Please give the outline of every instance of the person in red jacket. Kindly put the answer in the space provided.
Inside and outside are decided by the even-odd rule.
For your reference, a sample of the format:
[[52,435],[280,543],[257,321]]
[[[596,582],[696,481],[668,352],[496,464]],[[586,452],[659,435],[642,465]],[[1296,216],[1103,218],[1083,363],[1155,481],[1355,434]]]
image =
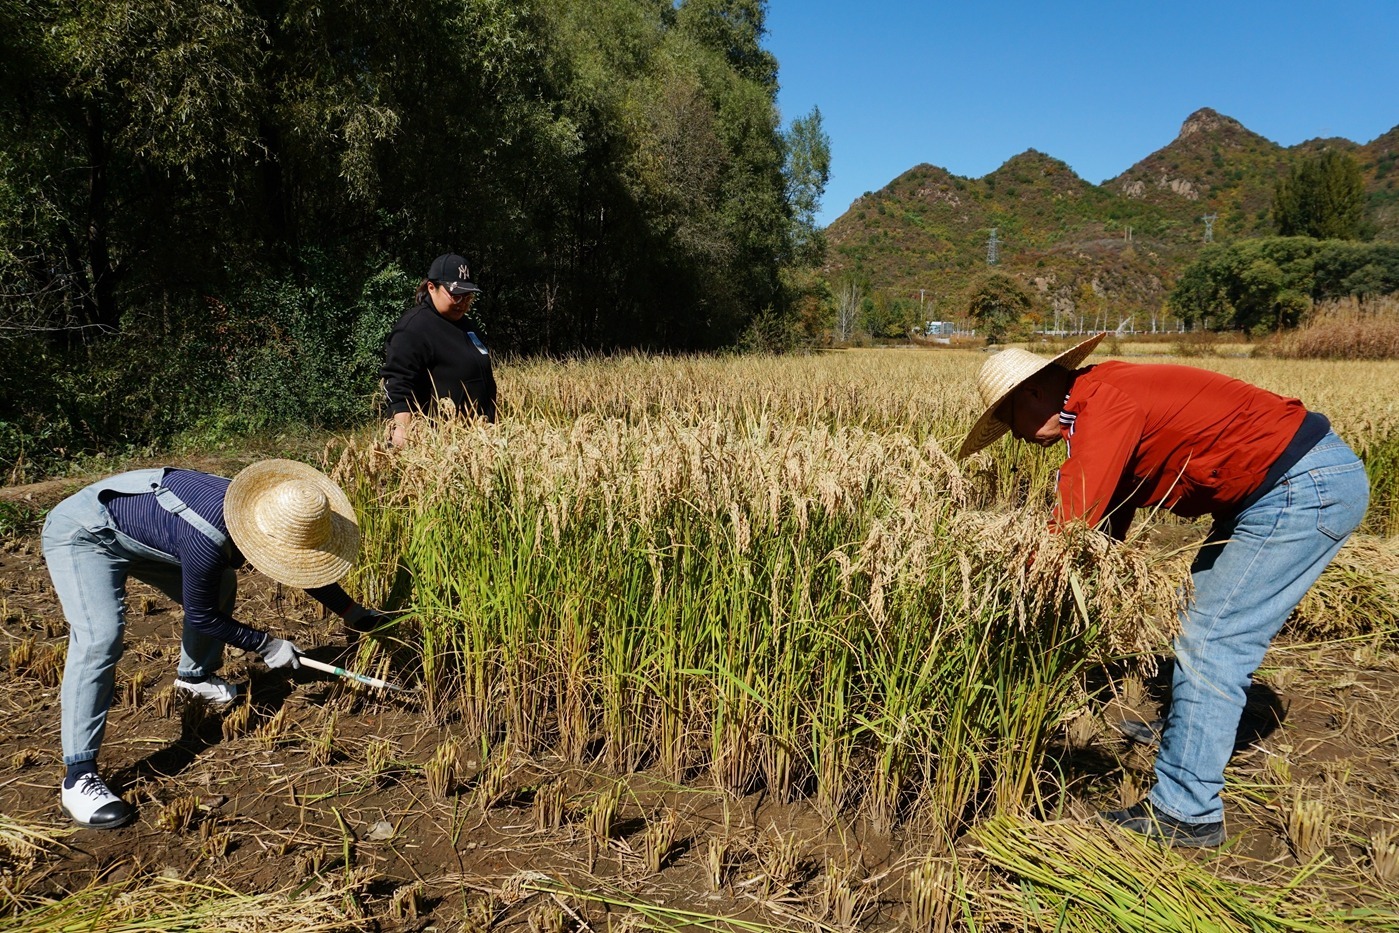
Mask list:
[[1181,613],[1170,706],[1155,763],[1156,782],[1147,798],[1133,807],[1100,813],[1101,819],[1174,846],[1215,846],[1225,841],[1221,792],[1247,690],[1272,638],[1363,518],[1370,494],[1364,466],[1321,414],[1308,411],[1302,403],[1221,374],[1188,366],[1110,361],[1078,368],[1105,335],[1099,334],[1050,360],[1016,348],[1000,351],[981,365],[977,387],[986,408],[958,452],[964,458],[1009,431],[1016,439],[1049,448],[1063,440],[1069,453],[1058,474],[1054,526],[1083,521],[1122,540],[1138,507],[1161,507],[1183,517],[1211,516],[1214,522],[1191,567],[1194,595]]

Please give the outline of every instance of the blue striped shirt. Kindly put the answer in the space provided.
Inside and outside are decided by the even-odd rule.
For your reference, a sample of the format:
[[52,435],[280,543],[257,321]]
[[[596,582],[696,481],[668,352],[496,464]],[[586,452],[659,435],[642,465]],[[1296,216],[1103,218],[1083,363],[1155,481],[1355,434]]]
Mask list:
[[[182,604],[187,622],[200,632],[245,650],[256,650],[264,641],[265,633],[244,624],[219,610],[219,592],[224,572],[242,565],[244,558],[231,541],[222,548],[189,522],[163,508],[153,492],[128,495],[107,493],[103,504],[121,532],[143,544],[171,556],[181,567]],[[163,485],[220,532],[228,534],[222,507],[231,479],[190,470],[170,469],[166,471]],[[341,616],[355,604],[337,583],[309,589],[305,592]]]

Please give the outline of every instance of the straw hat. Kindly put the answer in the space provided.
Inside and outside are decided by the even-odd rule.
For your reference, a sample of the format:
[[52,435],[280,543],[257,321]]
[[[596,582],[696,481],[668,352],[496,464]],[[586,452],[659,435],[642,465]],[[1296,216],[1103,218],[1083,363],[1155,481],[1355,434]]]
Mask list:
[[359,542],[359,529],[353,508],[344,492],[324,474],[305,464],[282,458],[254,463],[236,474],[224,498],[224,518],[235,544],[255,568],[280,583],[304,588],[322,586],[335,582],[348,571],[356,555]]
[[1100,333],[1080,343],[1050,360],[1018,348],[1008,348],[995,354],[984,362],[978,373],[977,387],[986,409],[969,433],[958,453],[958,459],[963,458],[987,446],[1009,430],[1010,426],[995,416],[994,412],[1008,395],[1045,367],[1056,364],[1068,370],[1076,369],[1083,360],[1089,356],[1106,334]]

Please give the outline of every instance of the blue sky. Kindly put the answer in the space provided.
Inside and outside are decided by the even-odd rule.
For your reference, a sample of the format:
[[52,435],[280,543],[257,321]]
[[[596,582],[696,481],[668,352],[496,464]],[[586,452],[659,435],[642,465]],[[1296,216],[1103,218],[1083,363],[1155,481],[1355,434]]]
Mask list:
[[783,125],[819,106],[832,149],[832,169],[818,222],[828,225],[864,192],[877,190],[909,168],[925,161],[964,176],[981,177],[1030,147],[1062,160],[1089,182],[1100,184],[1171,141],[1192,111],[1209,106],[1284,147],[1317,137],[1340,136],[1364,144],[1399,124],[1399,0],[1272,0],[1179,0],[1173,3],[994,0],[918,3],[911,0],[769,0],[765,45],[778,59]]

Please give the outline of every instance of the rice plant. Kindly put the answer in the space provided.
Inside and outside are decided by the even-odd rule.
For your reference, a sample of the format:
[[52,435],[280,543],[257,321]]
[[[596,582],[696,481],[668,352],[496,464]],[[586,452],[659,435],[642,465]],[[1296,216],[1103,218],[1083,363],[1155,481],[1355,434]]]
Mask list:
[[907,928],[918,933],[948,933],[955,928],[962,896],[958,867],[954,860],[930,857],[919,863],[907,876]]
[[676,847],[679,827],[679,815],[673,808],[665,807],[648,819],[643,835],[641,857],[642,869],[645,875],[651,875],[660,871],[668,862]]
[[1077,696],[1075,674],[1102,651],[1140,650],[1162,637],[1155,619],[1176,600],[1174,581],[1161,578],[1142,551],[1109,548],[1093,535],[1049,535],[1041,512],[1023,516],[970,509],[972,484],[935,441],[848,428],[659,417],[631,424],[584,416],[574,423],[452,424],[390,460],[350,445],[335,472],[357,503],[367,542],[355,585],[372,598],[388,593],[405,568],[415,585],[402,628],[420,647],[427,710],[530,753],[552,753],[582,765],[590,736],[601,736],[602,761],[619,774],[654,764],[673,775],[701,767],[717,787],[735,795],[763,785],[785,800],[808,795],[833,814],[858,803],[883,828],[916,817],[958,832],[976,799],[1020,805],[1032,791],[1048,736]]
[[1374,831],[1367,840],[1366,850],[1371,873],[1379,883],[1392,885],[1399,881],[1399,831],[1387,828]]
[[613,783],[596,795],[588,811],[587,826],[588,861],[591,869],[603,852],[609,847],[617,818],[622,788],[621,783]]
[[159,828],[178,835],[183,834],[193,826],[198,819],[200,807],[198,797],[193,795],[182,795],[173,799],[162,808],[156,818],[156,824]]
[[426,780],[429,794],[436,799],[443,799],[456,790],[458,783],[458,774],[460,746],[455,740],[450,738],[438,745],[424,767],[424,776]]
[[1330,835],[1330,811],[1324,801],[1306,796],[1299,790],[1294,796],[1286,816],[1285,835],[1292,852],[1299,862],[1308,862],[1321,852],[1328,843]]

